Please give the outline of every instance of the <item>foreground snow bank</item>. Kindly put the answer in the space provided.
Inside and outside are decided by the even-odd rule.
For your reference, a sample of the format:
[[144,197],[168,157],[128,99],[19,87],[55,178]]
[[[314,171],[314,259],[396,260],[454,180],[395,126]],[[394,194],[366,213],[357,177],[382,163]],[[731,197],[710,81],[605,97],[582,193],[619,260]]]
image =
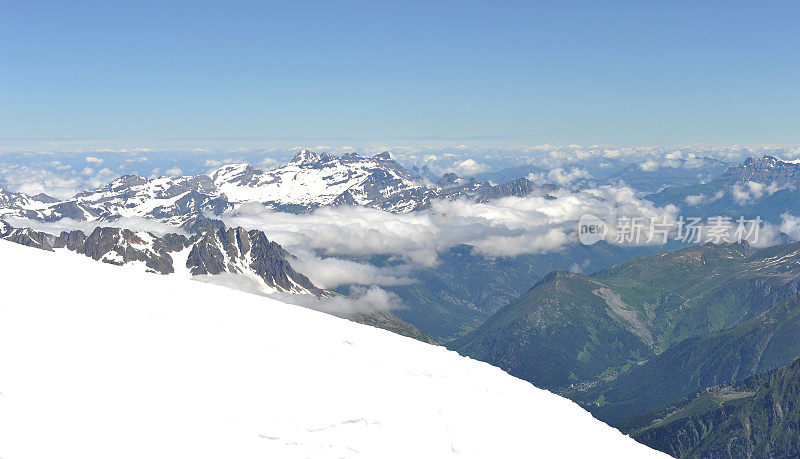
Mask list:
[[495,458],[533,455],[639,457],[658,454],[601,423],[573,403],[514,378],[493,367],[423,343],[320,313],[218,286],[124,270],[67,254],[52,254],[0,240],[0,458],[9,459],[36,457],[60,458],[410,457],[478,456]]

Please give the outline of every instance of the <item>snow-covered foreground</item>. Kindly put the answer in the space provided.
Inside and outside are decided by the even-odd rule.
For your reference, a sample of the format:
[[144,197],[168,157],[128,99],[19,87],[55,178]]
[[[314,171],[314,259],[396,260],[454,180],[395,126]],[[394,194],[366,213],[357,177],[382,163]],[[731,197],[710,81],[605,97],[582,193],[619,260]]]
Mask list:
[[596,420],[573,403],[514,378],[493,367],[423,343],[321,313],[213,285],[121,269],[68,253],[53,254],[0,240],[0,458],[9,459],[36,457],[82,458],[409,457],[497,457],[570,456],[644,457],[659,454]]

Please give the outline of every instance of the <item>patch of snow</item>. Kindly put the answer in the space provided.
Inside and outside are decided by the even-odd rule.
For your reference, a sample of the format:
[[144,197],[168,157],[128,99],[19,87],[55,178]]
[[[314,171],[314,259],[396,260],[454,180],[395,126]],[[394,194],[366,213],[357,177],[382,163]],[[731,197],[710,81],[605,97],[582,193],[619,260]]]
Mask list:
[[446,349],[266,298],[178,278],[123,271],[86,258],[53,254],[0,240],[0,297],[0,435],[0,457],[7,459],[65,457],[98,458],[403,457],[665,457],[601,423],[574,403],[512,377],[493,366],[468,359]]

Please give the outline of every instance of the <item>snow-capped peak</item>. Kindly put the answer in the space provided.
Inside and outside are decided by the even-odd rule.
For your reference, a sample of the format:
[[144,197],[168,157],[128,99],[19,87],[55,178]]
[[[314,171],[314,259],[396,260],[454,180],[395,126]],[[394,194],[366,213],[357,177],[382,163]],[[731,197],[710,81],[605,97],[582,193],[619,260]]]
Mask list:
[[319,162],[321,158],[318,154],[314,152],[307,149],[302,149],[294,156],[290,162],[290,164],[295,164],[299,165],[308,164],[313,164]]
[[219,183],[239,181],[244,177],[250,177],[255,170],[250,164],[244,163],[237,163],[225,165],[209,173],[209,175],[215,184]]

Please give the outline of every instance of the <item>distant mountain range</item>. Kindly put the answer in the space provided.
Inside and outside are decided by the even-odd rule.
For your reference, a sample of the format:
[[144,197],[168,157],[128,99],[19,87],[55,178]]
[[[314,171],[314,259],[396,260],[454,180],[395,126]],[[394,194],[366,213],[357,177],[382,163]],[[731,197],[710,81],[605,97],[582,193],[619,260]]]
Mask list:
[[[138,176],[123,176],[98,189],[83,191],[68,199],[60,200],[43,194],[31,195],[0,189],[0,216],[52,221],[68,218],[80,221],[113,221],[122,217],[152,218],[193,232],[206,225],[207,215],[222,215],[243,202],[255,202],[274,210],[299,213],[326,206],[355,205],[402,213],[427,209],[434,199],[467,199],[480,203],[503,197],[531,195],[555,199],[552,194],[559,186],[534,182],[523,176],[496,185],[448,173],[433,183],[404,168],[386,152],[366,158],[354,153],[337,156],[302,150],[288,164],[265,171],[253,168],[250,164],[231,164],[199,176],[146,178]],[[693,216],[724,215],[753,217],[758,215],[770,222],[779,222],[782,214],[800,206],[800,165],[767,156],[751,159],[722,173],[726,163],[708,158],[683,159],[681,165],[660,165],[652,170],[644,165],[631,165],[604,179],[609,183],[624,183],[640,191],[665,189],[646,197],[658,206],[674,204]],[[509,178],[532,168],[526,166],[510,169],[497,177]]]
[[524,177],[498,185],[447,175],[437,186],[415,176],[393,160],[387,152],[364,158],[354,153],[337,156],[302,150],[288,164],[266,171],[258,170],[247,164],[226,165],[208,174],[191,177],[172,177],[146,178],[138,176],[123,176],[98,189],[81,192],[69,199],[59,200],[43,194],[32,196],[0,189],[0,217],[6,216],[54,222],[65,217],[80,221],[112,221],[121,217],[142,217],[155,219],[193,230],[205,214],[219,215],[244,202],[257,202],[270,209],[296,213],[326,206],[357,205],[395,212],[409,212],[427,208],[434,198],[463,198],[479,201],[509,196],[522,196],[534,193],[544,196],[558,187],[550,185],[535,185]]
[[621,182],[639,191],[652,193],[657,192],[667,187],[676,187],[700,184],[716,178],[727,170],[729,164],[716,159],[704,157],[698,157],[687,159],[674,159],[665,164],[647,163],[631,164],[620,170],[606,177],[604,181],[610,183],[616,183]]
[[667,188],[655,194],[646,197],[658,206],[677,204],[687,216],[695,216],[724,215],[733,217],[744,216],[750,218],[760,217],[766,221],[780,224],[782,214],[789,212],[800,213],[800,163],[786,161],[770,156],[759,158],[749,158],[741,164],[729,168],[718,177],[710,181],[691,185]]

